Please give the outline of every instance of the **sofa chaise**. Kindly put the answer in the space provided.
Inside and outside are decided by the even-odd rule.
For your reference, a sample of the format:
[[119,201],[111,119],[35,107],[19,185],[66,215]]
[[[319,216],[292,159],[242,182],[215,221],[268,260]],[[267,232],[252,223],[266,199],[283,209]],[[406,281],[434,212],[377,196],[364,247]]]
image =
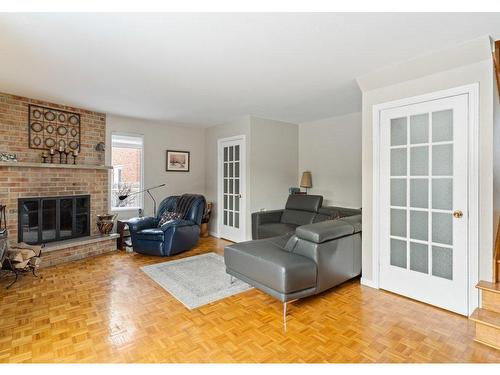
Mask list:
[[294,300],[317,294],[342,283],[361,274],[361,215],[356,215],[333,220],[328,220],[296,227],[295,232],[279,236],[233,244],[225,247],[224,256],[227,273],[259,289],[283,302],[283,317],[286,330],[286,321],[287,303]]

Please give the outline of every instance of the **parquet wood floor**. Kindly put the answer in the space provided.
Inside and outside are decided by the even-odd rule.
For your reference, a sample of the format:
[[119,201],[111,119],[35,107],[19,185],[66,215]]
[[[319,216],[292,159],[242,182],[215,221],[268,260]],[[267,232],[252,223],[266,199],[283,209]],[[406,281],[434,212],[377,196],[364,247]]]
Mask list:
[[355,280],[320,295],[290,304],[287,333],[283,332],[280,302],[254,289],[192,311],[188,310],[141,271],[140,266],[212,251],[222,253],[225,242],[207,237],[194,249],[179,256],[168,259],[118,252],[40,270],[43,278],[39,280],[27,277],[10,290],[5,290],[8,280],[0,280],[0,362],[496,362],[500,362],[500,352],[474,342],[474,326],[466,318],[392,294],[362,286]]

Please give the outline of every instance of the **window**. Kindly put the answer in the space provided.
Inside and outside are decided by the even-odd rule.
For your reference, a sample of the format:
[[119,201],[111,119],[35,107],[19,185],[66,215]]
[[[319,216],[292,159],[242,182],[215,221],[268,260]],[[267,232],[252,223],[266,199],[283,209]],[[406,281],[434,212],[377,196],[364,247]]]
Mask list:
[[[113,170],[113,174],[111,190],[111,206],[113,210],[128,209],[135,209],[142,208],[142,194],[136,194],[143,189],[143,137],[138,135],[112,134],[112,146],[111,155]],[[128,196],[128,198],[120,201],[119,196]]]

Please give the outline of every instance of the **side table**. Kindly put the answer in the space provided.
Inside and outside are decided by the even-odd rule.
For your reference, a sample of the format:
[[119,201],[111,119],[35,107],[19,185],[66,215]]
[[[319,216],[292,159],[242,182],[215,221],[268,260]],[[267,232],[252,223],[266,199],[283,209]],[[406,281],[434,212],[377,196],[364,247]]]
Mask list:
[[128,224],[127,220],[117,220],[117,234],[118,232],[119,236],[117,239],[117,248],[120,250],[126,250],[126,246],[131,246],[130,237],[130,232],[128,228]]

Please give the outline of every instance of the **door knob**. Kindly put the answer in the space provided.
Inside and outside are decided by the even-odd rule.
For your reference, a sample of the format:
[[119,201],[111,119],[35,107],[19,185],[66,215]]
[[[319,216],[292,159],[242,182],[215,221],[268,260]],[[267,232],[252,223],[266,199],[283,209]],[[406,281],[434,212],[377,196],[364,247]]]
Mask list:
[[463,216],[463,212],[461,210],[457,210],[453,212],[453,216],[456,218],[462,218]]

